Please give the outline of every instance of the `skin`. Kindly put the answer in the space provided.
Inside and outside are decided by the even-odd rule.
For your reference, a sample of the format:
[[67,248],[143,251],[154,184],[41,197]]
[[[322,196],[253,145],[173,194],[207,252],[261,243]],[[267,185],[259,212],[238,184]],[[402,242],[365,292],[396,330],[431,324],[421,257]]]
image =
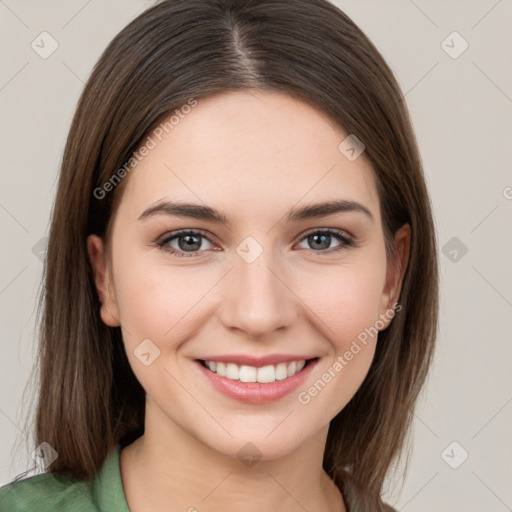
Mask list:
[[[342,495],[321,467],[329,422],[349,402],[365,378],[374,355],[376,336],[306,405],[299,403],[296,395],[312,386],[364,329],[375,325],[397,300],[408,258],[410,233],[406,224],[395,235],[395,257],[386,259],[379,200],[371,167],[363,155],[351,162],[337,149],[347,134],[316,108],[282,93],[255,91],[222,93],[203,99],[129,174],[112,227],[112,244],[107,251],[102,239],[92,234],[88,239],[89,254],[102,307],[101,316],[106,325],[121,326],[128,359],[147,396],[145,435],[121,451],[120,464],[126,498],[132,512],[179,511],[346,510]],[[307,354],[320,360],[299,390],[268,404],[243,404],[219,393],[197,372],[195,358],[233,353],[260,356],[270,354]],[[206,205],[224,212],[231,225],[161,214],[138,220],[143,211],[164,199]],[[374,219],[356,210],[290,223],[285,219],[289,209],[335,199],[354,200],[367,208]],[[157,246],[157,240],[179,229],[201,230],[207,238],[198,237],[191,257],[177,257]],[[317,246],[307,238],[308,230],[338,228],[353,237],[356,246],[346,246],[333,236]],[[252,236],[264,252],[250,264],[235,251],[247,236]],[[133,352],[148,337],[161,353],[149,366],[143,365]],[[250,441],[262,457],[250,468],[236,453]],[[167,243],[185,255],[183,237]]]

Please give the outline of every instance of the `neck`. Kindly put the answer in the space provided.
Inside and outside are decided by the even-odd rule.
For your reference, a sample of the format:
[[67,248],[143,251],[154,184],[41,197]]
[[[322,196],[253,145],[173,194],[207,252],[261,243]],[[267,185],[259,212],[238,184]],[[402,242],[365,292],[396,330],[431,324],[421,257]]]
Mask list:
[[305,441],[297,450],[278,459],[268,460],[248,457],[234,458],[221,453],[204,444],[173,422],[152,422],[146,415],[145,435],[122,450],[120,456],[120,470],[126,498],[131,512],[172,512],[176,511],[199,512],[214,510],[256,512],[263,510],[286,512],[313,510],[346,511],[341,493],[322,468],[322,463],[328,427],[323,428],[311,439]]

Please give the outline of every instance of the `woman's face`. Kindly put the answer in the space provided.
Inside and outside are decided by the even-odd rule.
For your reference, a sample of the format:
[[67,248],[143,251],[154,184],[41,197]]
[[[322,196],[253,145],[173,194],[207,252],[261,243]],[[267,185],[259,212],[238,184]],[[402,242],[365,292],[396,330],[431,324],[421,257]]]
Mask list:
[[[88,243],[102,305],[102,318],[109,326],[121,325],[126,352],[134,372],[147,394],[146,421],[161,433],[175,429],[222,453],[236,457],[241,448],[254,445],[258,455],[269,459],[288,454],[320,432],[325,432],[330,420],[349,402],[367,375],[375,350],[376,332],[389,324],[403,273],[398,265],[387,261],[377,192],[371,169],[364,156],[350,150],[348,136],[312,106],[280,93],[248,91],[222,94],[203,99],[166,132],[150,135],[156,144],[129,174],[112,228],[111,266],[100,238],[91,235]],[[395,239],[402,263],[406,263],[408,232],[403,228]]]

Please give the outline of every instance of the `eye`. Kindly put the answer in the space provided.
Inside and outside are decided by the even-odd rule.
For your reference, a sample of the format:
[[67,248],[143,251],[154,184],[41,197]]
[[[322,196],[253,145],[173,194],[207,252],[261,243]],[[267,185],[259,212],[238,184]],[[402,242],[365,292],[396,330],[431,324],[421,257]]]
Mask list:
[[[200,231],[190,230],[182,230],[169,234],[156,243],[161,249],[177,257],[197,257],[204,251],[213,247],[212,243],[206,235]],[[313,248],[308,251],[319,253],[326,253],[330,254],[336,252],[345,248],[355,246],[353,239],[343,231],[330,228],[328,229],[316,229],[306,233],[301,240],[307,242]],[[338,241],[337,245],[330,247],[333,239]],[[203,241],[206,241],[209,247],[203,248]]]
[[203,240],[206,240],[211,246],[211,243],[205,235],[198,231],[183,230],[181,231],[175,232],[171,235],[164,238],[158,244],[162,249],[178,257],[196,256],[198,252],[204,252],[199,250],[201,248]]
[[[336,252],[345,248],[350,247],[355,245],[353,239],[347,234],[341,230],[329,229],[317,229],[311,231],[304,236],[302,240],[305,240],[312,247],[311,251],[315,252],[330,253]],[[331,248],[330,247],[333,238],[339,242],[335,247]],[[323,249],[330,249],[328,251]]]

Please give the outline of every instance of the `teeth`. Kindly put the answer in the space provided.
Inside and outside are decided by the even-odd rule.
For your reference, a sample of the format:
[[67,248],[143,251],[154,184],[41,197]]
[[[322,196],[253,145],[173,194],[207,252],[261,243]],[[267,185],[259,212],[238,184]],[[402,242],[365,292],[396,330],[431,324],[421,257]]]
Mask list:
[[257,382],[263,383],[267,383],[274,382],[275,380],[275,370],[274,366],[270,365],[269,366],[261,367],[257,369]]
[[232,363],[228,363],[226,366],[226,372],[225,377],[234,380],[239,380],[239,372],[240,374],[239,368],[237,365]]
[[291,377],[303,369],[307,361],[304,360],[287,363],[280,363],[276,365],[270,365],[258,368],[250,366],[244,365],[239,366],[233,363],[226,363],[210,361],[205,361],[206,366],[213,372],[223,377],[233,380],[239,380],[242,382],[249,382],[270,383],[278,380],[282,380]]
[[257,369],[253,367],[247,366],[241,366],[239,372],[239,380],[243,382],[256,382],[257,380]]
[[221,362],[217,362],[216,366],[216,370],[215,370],[218,375],[224,377],[226,374],[226,366],[225,364]]
[[286,363],[281,363],[276,366],[275,377],[276,380],[283,380],[288,377],[287,371],[287,367]]

